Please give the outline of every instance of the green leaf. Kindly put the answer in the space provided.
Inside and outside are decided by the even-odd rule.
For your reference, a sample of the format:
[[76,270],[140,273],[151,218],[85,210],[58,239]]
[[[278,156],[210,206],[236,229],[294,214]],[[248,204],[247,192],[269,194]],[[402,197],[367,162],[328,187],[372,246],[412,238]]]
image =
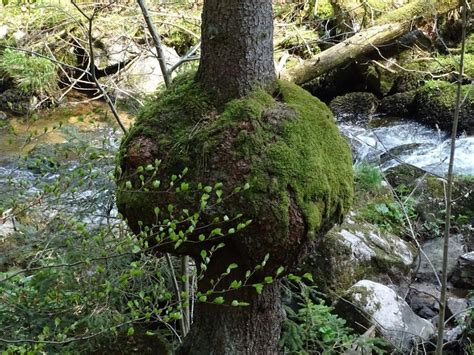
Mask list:
[[248,190],[250,188],[250,184],[249,183],[245,183],[244,187],[243,188],[244,190]]
[[282,266],[281,266],[277,269],[276,274],[276,276],[278,276],[283,272],[285,268]]
[[161,183],[160,182],[159,180],[154,180],[153,182],[153,186],[155,189],[159,188]]
[[221,296],[217,297],[213,300],[213,303],[218,304],[223,304],[224,302],[224,298]]
[[203,190],[207,193],[210,193],[212,191],[212,187],[210,186],[205,186]]
[[128,336],[132,336],[135,332],[134,328],[133,327],[129,327],[127,333]]
[[136,254],[140,252],[141,248],[137,245],[134,245],[132,249],[132,253]]
[[302,277],[312,282],[314,282],[312,274],[308,272],[309,273],[305,273]]
[[239,301],[235,300],[233,300],[231,304],[231,305],[235,307],[239,306]]
[[200,296],[198,299],[200,302],[206,302],[207,300],[207,296],[205,295]]
[[200,254],[202,259],[204,260],[207,256],[207,251],[205,250],[201,250]]
[[131,181],[126,181],[125,185],[126,189],[132,189],[132,185]]
[[264,279],[265,283],[269,284],[273,282],[273,277],[271,276],[266,276]]
[[256,283],[258,284],[253,284],[253,286],[256,290],[257,293],[260,294],[262,293],[264,285],[260,283]]
[[231,284],[230,283],[230,288],[233,289],[241,288],[239,287],[242,285],[242,281],[238,280],[233,280]]

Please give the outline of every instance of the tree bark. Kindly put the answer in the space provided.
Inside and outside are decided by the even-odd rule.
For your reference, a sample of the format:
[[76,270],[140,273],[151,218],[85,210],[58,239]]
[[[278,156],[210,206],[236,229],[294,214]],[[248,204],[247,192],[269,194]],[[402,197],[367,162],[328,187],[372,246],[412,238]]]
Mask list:
[[273,60],[273,33],[272,4],[271,0],[205,0],[202,17],[202,34],[201,59],[197,75],[197,79],[203,86],[207,90],[214,93],[218,102],[223,103],[231,99],[243,96],[250,92],[254,86],[269,86],[276,78]]
[[309,81],[340,66],[346,65],[362,55],[369,53],[378,47],[394,40],[411,29],[413,25],[413,21],[422,17],[426,18],[435,12],[442,14],[459,6],[459,0],[416,0],[378,19],[376,25],[364,30],[324,51],[306,61],[283,73],[282,77],[287,80],[292,81],[300,85]]
[[278,342],[281,330],[282,313],[280,295],[280,285],[278,281],[266,286],[260,295],[252,288],[242,289],[232,294],[237,300],[249,302],[249,306],[236,307],[229,305],[220,305],[198,302],[195,309],[196,317],[190,332],[186,338],[182,347],[178,350],[176,354],[185,355],[189,354],[196,355],[223,355],[246,354],[253,355],[278,354]]

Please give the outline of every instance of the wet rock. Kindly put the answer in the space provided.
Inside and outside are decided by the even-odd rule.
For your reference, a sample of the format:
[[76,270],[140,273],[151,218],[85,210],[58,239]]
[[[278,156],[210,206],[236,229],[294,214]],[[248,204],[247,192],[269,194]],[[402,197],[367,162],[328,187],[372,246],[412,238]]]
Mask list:
[[407,92],[403,92],[388,96],[384,97],[381,101],[379,111],[385,114],[398,117],[404,117],[409,116],[413,114],[415,110],[414,103],[416,92],[414,91],[409,91]]
[[[426,241],[422,247],[423,253],[420,253],[419,260],[418,259],[419,265],[418,272],[416,276],[418,280],[422,281],[435,282],[435,280],[432,264],[438,275],[441,275],[443,259],[443,245],[444,241],[443,238],[437,238]],[[460,235],[455,235],[450,237],[449,242],[449,249],[447,271],[449,277],[453,274],[459,257],[464,253],[464,238]]]
[[472,289],[474,286],[474,251],[460,255],[455,266],[452,276],[450,280],[456,287],[468,289]]
[[408,143],[410,144],[405,144],[397,146],[388,150],[380,156],[380,163],[383,164],[395,158],[398,158],[403,155],[408,155],[414,151],[418,148],[424,144],[422,143]]
[[357,120],[362,118],[368,120],[376,111],[379,105],[379,100],[373,94],[365,92],[355,92],[336,97],[329,105],[335,116],[340,119],[347,120]]
[[398,237],[389,233],[378,231],[376,227],[365,222],[356,221],[351,213],[342,225],[334,228],[321,240],[315,248],[315,252],[306,259],[303,269],[313,274],[320,289],[324,292],[334,291],[338,293],[343,292],[357,281],[363,279],[369,279],[390,284],[398,284],[405,285],[411,276],[411,267],[415,258],[415,253],[411,245]]
[[389,287],[367,280],[362,280],[353,285],[341,299],[336,303],[335,308],[336,312],[347,320],[349,324],[357,330],[361,332],[372,325],[376,326],[380,334],[390,342],[394,347],[398,348],[403,352],[408,353],[413,345],[429,339],[435,333],[435,328],[429,321],[418,316],[411,310],[410,306]]

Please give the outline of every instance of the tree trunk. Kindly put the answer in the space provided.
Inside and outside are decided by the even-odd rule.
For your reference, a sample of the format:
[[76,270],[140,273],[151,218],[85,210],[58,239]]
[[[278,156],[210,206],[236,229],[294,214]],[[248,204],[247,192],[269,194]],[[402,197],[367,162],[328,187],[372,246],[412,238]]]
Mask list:
[[374,26],[361,31],[353,36],[322,52],[282,74],[283,78],[300,85],[313,79],[336,68],[349,63],[355,60],[360,56],[371,52],[381,45],[391,42],[403,34],[411,30],[416,19],[429,17],[434,13],[441,14],[445,13],[455,8],[459,7],[459,0],[415,0],[379,18]]
[[246,354],[253,355],[278,354],[278,342],[280,335],[282,313],[280,295],[279,281],[265,287],[259,296],[253,288],[242,289],[234,293],[234,297],[240,301],[244,300],[251,304],[247,306],[237,307],[229,305],[219,305],[198,302],[195,309],[196,317],[191,329],[182,347],[178,350],[177,354],[184,355],[190,354],[195,355],[223,355]]
[[206,0],[204,3],[202,19],[202,32],[201,59],[197,75],[197,79],[205,89],[214,93],[218,102],[223,103],[231,99],[246,95],[255,86],[269,86],[276,78],[273,60],[273,33],[272,4],[271,0]]

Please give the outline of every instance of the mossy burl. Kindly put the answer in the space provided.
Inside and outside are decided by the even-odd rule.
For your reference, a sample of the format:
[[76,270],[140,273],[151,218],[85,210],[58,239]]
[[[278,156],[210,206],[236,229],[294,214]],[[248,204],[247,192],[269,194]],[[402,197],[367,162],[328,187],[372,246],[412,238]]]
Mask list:
[[[190,169],[186,180],[208,184],[224,182],[228,191],[247,182],[251,187],[226,205],[225,213],[232,215],[243,213],[246,218],[253,220],[252,225],[265,225],[269,235],[253,235],[244,237],[246,243],[255,247],[278,246],[283,247],[288,244],[291,231],[290,210],[295,203],[304,218],[304,238],[308,239],[327,231],[333,224],[341,221],[351,204],[353,195],[353,175],[351,155],[349,145],[339,133],[331,113],[324,104],[296,85],[280,81],[276,82],[271,94],[259,88],[245,97],[231,101],[222,108],[216,108],[213,104],[213,98],[199,87],[190,74],[175,80],[173,86],[159,95],[157,99],[148,103],[139,116],[136,123],[122,142],[119,157],[121,175],[118,179],[117,204],[120,211],[130,220],[140,220],[146,225],[155,220],[154,207],[166,208],[170,200],[162,194],[153,194],[145,191],[132,193],[124,186],[128,180],[137,183],[135,167],[130,164],[130,149],[145,137],[156,144],[154,153],[140,161],[140,165],[151,163],[156,159],[161,159],[160,173],[168,178],[173,174],[178,174],[186,167]],[[245,233],[251,234],[253,229],[249,228]],[[166,183],[160,189],[167,189]]]

